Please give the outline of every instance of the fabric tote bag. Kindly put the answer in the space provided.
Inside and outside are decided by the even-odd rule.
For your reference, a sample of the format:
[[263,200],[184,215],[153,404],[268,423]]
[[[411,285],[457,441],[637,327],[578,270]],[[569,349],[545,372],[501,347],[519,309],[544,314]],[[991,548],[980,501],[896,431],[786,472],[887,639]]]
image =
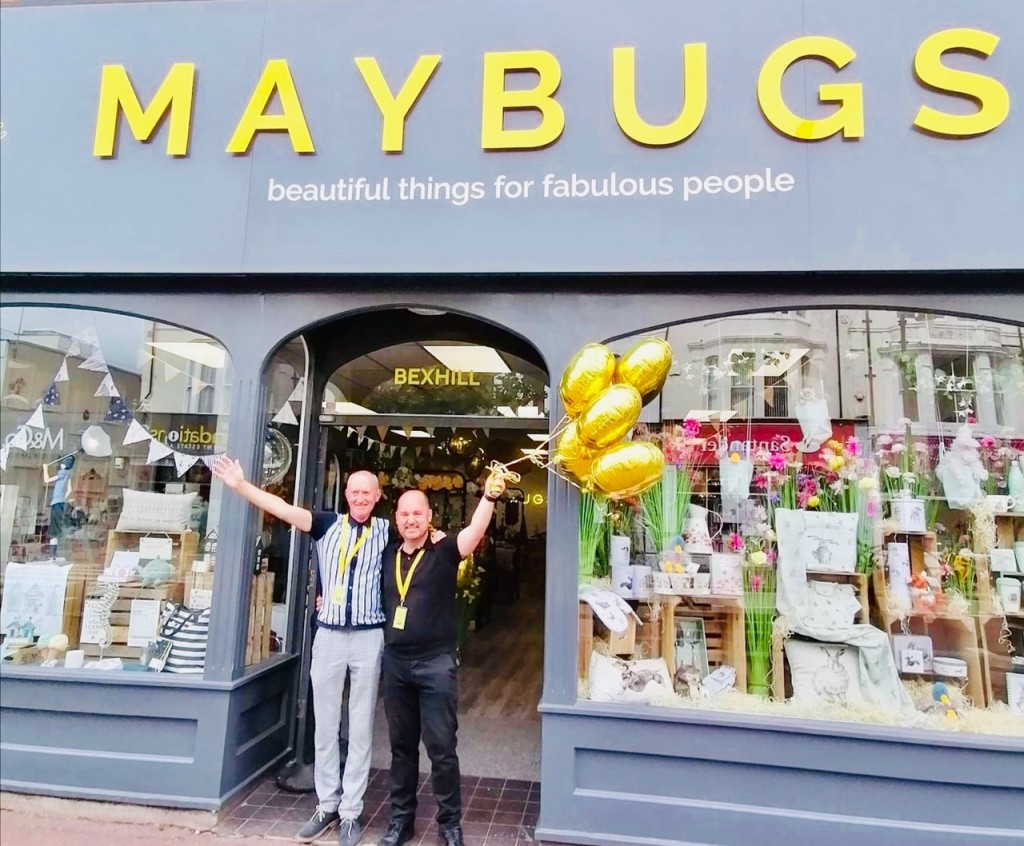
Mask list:
[[182,605],[170,602],[165,605],[160,631],[160,643],[166,656],[162,668],[163,672],[201,675],[204,671],[210,620],[210,608],[193,611]]

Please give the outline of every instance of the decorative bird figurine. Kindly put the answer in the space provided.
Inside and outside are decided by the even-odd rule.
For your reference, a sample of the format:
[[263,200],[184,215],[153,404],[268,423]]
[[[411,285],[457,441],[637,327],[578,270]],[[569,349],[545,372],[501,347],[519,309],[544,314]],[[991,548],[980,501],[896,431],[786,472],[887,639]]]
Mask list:
[[935,682],[932,687],[932,694],[933,698],[940,708],[944,708],[946,717],[952,720],[956,720],[959,716],[952,703],[949,692],[948,686],[943,682]]

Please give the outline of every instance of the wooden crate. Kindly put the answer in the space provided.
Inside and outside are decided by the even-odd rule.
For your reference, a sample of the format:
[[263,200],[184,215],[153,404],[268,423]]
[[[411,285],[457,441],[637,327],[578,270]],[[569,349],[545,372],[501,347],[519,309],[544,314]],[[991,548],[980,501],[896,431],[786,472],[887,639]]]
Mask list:
[[[112,642],[103,652],[103,658],[116,657],[124,659],[139,658],[145,648],[127,645],[132,600],[136,599],[181,602],[183,597],[183,585],[179,583],[172,583],[144,588],[140,582],[130,582],[121,585],[110,615]],[[80,646],[88,657],[100,657],[100,645],[87,643]],[[86,594],[86,598],[100,598],[103,594],[106,586],[101,584],[94,584]]]
[[[195,603],[192,596],[192,591],[212,591],[214,582],[214,573],[212,570],[203,572],[188,572],[185,584],[185,603],[190,609],[194,610]],[[203,606],[208,607],[208,604]]]
[[594,632],[593,611],[590,605],[584,602],[579,602],[578,621],[578,677],[585,680],[589,674],[589,662],[593,648]]
[[183,583],[190,571],[198,546],[199,538],[198,533],[191,531],[176,533],[144,532],[129,532],[110,530],[107,537],[107,548],[105,561],[108,566],[111,562],[114,552],[124,550],[138,550],[140,539],[147,536],[164,535],[172,539],[172,562],[176,570],[171,580]]
[[259,663],[269,657],[272,626],[272,606],[274,574],[269,572],[262,572],[253,576],[250,603],[248,636],[246,648],[246,666]]
[[62,620],[62,631],[68,638],[70,650],[77,648],[79,641],[82,614],[86,590],[86,568],[76,564],[72,566],[68,578],[65,595]]
[[704,595],[682,596],[665,596],[662,605],[661,655],[666,659],[670,675],[674,676],[676,668],[675,653],[675,617],[698,617],[703,618],[707,643],[709,670],[713,670],[722,665],[732,666],[736,672],[736,690],[745,691],[747,682],[745,629],[744,621],[743,602],[742,596]]

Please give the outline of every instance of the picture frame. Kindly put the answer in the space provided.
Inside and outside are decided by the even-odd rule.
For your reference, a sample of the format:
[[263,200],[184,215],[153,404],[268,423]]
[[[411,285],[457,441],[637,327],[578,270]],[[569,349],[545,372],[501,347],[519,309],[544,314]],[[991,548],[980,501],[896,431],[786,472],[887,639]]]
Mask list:
[[674,621],[675,633],[675,665],[677,669],[684,667],[694,667],[703,679],[709,675],[709,668],[706,635],[703,617],[676,617]]
[[1016,557],[1013,549],[1006,549],[996,548],[989,551],[990,571],[994,573],[1018,573]]

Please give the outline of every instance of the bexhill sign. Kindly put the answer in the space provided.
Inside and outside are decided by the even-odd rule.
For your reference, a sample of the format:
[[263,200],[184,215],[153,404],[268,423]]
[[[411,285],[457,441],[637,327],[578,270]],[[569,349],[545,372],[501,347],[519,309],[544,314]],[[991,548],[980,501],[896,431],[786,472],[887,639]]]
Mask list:
[[[837,135],[850,140],[866,135],[865,92],[862,83],[854,81],[856,52],[844,40],[818,35],[793,39],[776,48],[762,64],[755,84],[759,108],[769,125],[784,136],[801,141],[817,141]],[[481,150],[494,151],[543,149],[557,143],[565,128],[568,114],[557,96],[563,72],[558,56],[543,49],[484,53],[479,125]],[[991,76],[950,66],[949,53],[968,53],[985,59],[995,52],[1000,37],[981,29],[955,28],[932,33],[917,46],[913,56],[913,73],[920,86],[973,104],[973,112],[944,111],[923,104],[908,119],[915,128],[941,138],[961,138],[982,135],[1000,126],[1009,115],[1010,95],[1002,83]],[[122,116],[135,140],[150,142],[166,117],[166,151],[169,156],[187,157],[191,138],[197,67],[193,62],[173,63],[148,105],[142,103],[124,64],[103,64],[93,145],[93,156],[107,159],[116,155],[118,127]],[[638,106],[637,50],[630,46],[612,48],[612,110],[619,129],[632,143],[649,147],[666,147],[680,144],[695,134],[704,119],[709,99],[708,43],[688,43],[682,46],[682,107],[673,121],[655,124],[644,119]],[[288,59],[276,58],[267,61],[225,147],[227,154],[246,155],[261,132],[286,133],[295,154],[314,154],[317,149]],[[442,54],[419,55],[405,79],[387,79],[376,56],[354,57],[354,65],[381,117],[380,150],[387,154],[404,152],[408,117],[421,98],[428,105],[430,82],[442,72]],[[836,106],[830,115],[813,120],[794,111],[783,96],[782,79],[788,68],[806,60],[819,60],[842,72],[841,81],[818,85],[818,101]],[[515,111],[532,111],[539,119],[531,128],[506,128],[506,116]],[[509,77],[528,75],[535,80],[533,87],[507,87]],[[281,104],[279,113],[268,112],[275,98]]]

